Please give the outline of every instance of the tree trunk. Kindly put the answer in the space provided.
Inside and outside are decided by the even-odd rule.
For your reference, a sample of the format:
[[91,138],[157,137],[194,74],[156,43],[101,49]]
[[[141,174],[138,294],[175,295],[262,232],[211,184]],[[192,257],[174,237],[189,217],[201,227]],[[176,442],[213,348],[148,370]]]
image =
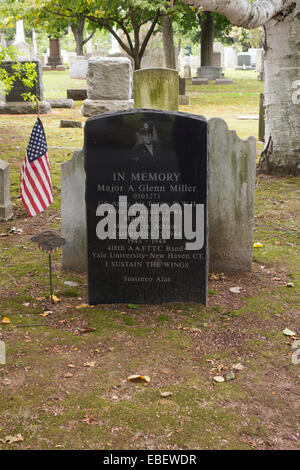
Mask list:
[[258,171],[268,173],[283,173],[300,175],[300,57],[300,0],[297,0],[297,5],[284,17],[268,21],[265,26],[265,42],[264,46],[265,54],[265,117],[266,121],[265,136],[265,148],[261,155]]
[[165,68],[176,69],[176,65],[175,52],[173,32],[172,21],[172,16],[166,14],[161,17],[162,27],[162,33],[163,43],[165,62]]
[[79,57],[84,55],[83,51],[84,39],[83,40],[84,27],[85,19],[83,18],[80,22],[75,25],[71,23],[71,28],[75,39],[76,45],[76,53]]
[[213,62],[213,52],[214,30],[214,19],[210,12],[204,12],[201,16],[201,66],[212,66]]
[[[262,172],[273,173],[282,173],[300,175],[300,147],[299,143],[300,127],[300,66],[300,0],[262,0],[250,3],[246,0],[195,0],[193,4],[209,11],[215,11],[226,16],[234,25],[241,26],[251,29],[265,24],[265,99],[266,113],[265,148],[261,156],[258,169]],[[190,0],[182,0],[186,3],[190,3]]]

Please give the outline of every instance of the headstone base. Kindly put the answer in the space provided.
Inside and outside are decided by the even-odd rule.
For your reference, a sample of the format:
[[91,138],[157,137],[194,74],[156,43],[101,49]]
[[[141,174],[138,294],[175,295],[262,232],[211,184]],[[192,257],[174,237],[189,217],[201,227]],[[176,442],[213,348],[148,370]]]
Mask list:
[[[3,102],[5,103],[0,103],[0,114],[36,114],[36,105],[30,102]],[[39,110],[40,114],[46,114],[51,112],[51,105],[46,101],[40,101],[39,104]]]
[[192,81],[192,85],[208,85],[208,79],[204,79],[204,78],[201,79],[197,78],[193,78]]
[[82,101],[86,99],[87,99],[87,89],[67,89],[67,97],[68,99],[72,99],[75,101]]
[[13,216],[12,205],[10,202],[9,204],[5,206],[1,206],[0,204],[0,221],[6,221],[12,218]]
[[233,84],[233,80],[229,78],[219,78],[221,79],[216,79],[216,84]]
[[179,105],[190,105],[190,97],[187,95],[179,95]]
[[221,67],[207,66],[197,67],[197,78],[205,78],[209,80],[215,80],[219,78],[220,78],[221,71]]
[[53,99],[55,100],[49,99],[48,101],[52,108],[66,108],[70,109],[74,108],[74,101],[71,99]]
[[83,103],[81,110],[82,115],[88,117],[109,112],[124,111],[128,110],[133,109],[134,105],[134,100],[94,100],[86,99]]

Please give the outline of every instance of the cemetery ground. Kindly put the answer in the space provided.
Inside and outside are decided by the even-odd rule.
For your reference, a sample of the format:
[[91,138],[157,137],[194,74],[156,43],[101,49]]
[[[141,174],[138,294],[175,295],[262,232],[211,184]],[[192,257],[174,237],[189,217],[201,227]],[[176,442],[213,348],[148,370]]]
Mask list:
[[[86,275],[61,270],[61,251],[53,255],[54,289],[58,302],[51,304],[49,298],[47,255],[40,252],[29,238],[46,228],[46,216],[42,214],[32,219],[27,217],[19,196],[19,173],[35,116],[1,116],[0,121],[0,142],[1,158],[9,162],[14,219],[0,223],[0,332],[7,349],[7,364],[0,366],[0,449],[299,449],[299,390],[300,364],[292,364],[292,342],[300,336],[300,238],[300,178],[257,176],[254,241],[261,245],[253,250],[253,273],[212,273],[209,277],[209,299],[207,307],[193,303],[174,303],[159,305],[86,305]],[[187,86],[192,106],[180,107],[182,111],[224,118],[240,137],[257,136],[258,120],[239,121],[235,117],[240,114],[258,115],[259,95],[264,83],[255,80],[255,72],[241,72],[234,75],[234,85]],[[72,110],[55,109],[51,114],[42,117],[47,137],[55,200],[49,211],[49,228],[60,231],[60,164],[71,158],[74,149],[82,147],[83,129],[63,129],[59,127],[60,119],[86,120],[80,115],[80,103]],[[67,87],[84,87],[84,82],[69,80],[67,72],[44,72],[45,98],[63,98]],[[150,376],[150,382],[135,383],[127,379],[132,373]],[[293,331],[293,336],[282,334],[285,327]],[[19,436],[16,442],[9,443],[7,436]],[[231,287],[240,287],[240,293],[230,292]],[[224,382],[215,382],[216,375],[225,378]],[[69,287],[65,281],[73,281],[79,285]]]

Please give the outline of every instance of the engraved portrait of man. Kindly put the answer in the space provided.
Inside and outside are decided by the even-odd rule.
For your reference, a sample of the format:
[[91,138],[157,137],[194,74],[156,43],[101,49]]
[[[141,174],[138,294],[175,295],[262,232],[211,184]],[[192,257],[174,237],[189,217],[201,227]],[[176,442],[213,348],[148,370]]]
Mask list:
[[131,151],[131,160],[135,163],[141,163],[145,164],[154,163],[158,162],[160,155],[160,141],[158,137],[157,132],[154,125],[152,121],[143,121],[137,133],[137,141]]

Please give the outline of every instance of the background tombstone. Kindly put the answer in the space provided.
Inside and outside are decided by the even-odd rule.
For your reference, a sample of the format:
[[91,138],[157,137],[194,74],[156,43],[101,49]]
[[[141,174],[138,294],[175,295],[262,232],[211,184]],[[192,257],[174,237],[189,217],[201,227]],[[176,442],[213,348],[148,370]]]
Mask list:
[[237,62],[237,66],[240,67],[251,67],[251,57],[249,53],[238,53]]
[[77,56],[74,61],[69,64],[70,76],[73,79],[87,79],[88,69],[88,60],[83,56]]
[[84,271],[86,268],[86,230],[81,228],[86,226],[86,214],[84,201],[85,185],[84,155],[83,151],[75,151],[73,157],[70,161],[64,162],[61,167],[61,206],[62,228],[62,237],[66,239],[66,244],[62,248],[62,264],[64,268],[71,269],[75,271]]
[[[206,302],[207,280],[207,213],[207,122],[203,117],[158,111],[135,110],[126,112],[94,117],[87,120],[85,128],[86,205],[87,215],[88,291],[89,303],[159,303],[169,301],[189,301]],[[174,219],[179,216],[177,225],[171,217],[171,235],[166,237],[161,234],[155,239],[151,235],[153,227],[161,225],[165,231],[169,226],[167,217],[157,221],[147,215],[157,203],[169,207],[176,203]],[[112,226],[123,232],[111,238],[101,237],[99,206],[104,203],[110,215],[116,210],[118,214],[116,223]],[[127,222],[127,206],[119,206],[120,196],[125,197],[129,212],[137,210],[139,214],[138,230],[142,237],[136,238]],[[183,235],[179,234],[182,222],[183,204],[187,204],[191,211],[191,215],[184,214],[185,227]],[[186,229],[188,224],[198,228],[197,235],[187,235]],[[193,247],[185,245],[188,239],[193,241]],[[151,140],[152,152],[147,150],[146,145],[150,145]],[[175,240],[172,231],[180,235]]]
[[87,99],[83,102],[82,113],[85,116],[90,116],[107,112],[112,112],[120,110],[125,110],[133,108],[132,91],[132,67],[130,59],[123,57],[97,57],[89,59],[88,64],[87,95]]
[[211,118],[208,123],[210,140],[210,189],[208,209],[209,217],[209,231],[210,271],[221,271],[240,270],[251,271],[252,265],[252,238],[254,211],[254,197],[256,158],[256,141],[255,137],[249,137],[247,141],[242,141],[237,135],[235,131],[230,131],[224,120],[217,118]]
[[235,68],[237,65],[237,52],[236,47],[225,47],[224,50],[224,68],[226,69],[231,68]]
[[134,72],[134,107],[174,111],[178,111],[178,104],[179,76],[177,70],[158,68],[154,68],[152,69],[147,69],[139,70]]
[[16,50],[16,55],[17,59],[22,60],[27,60],[31,59],[31,50],[30,46],[26,41],[24,27],[24,20],[18,20],[16,23],[16,36],[14,41],[13,46]]
[[48,62],[47,65],[51,67],[52,70],[55,70],[57,65],[63,65],[62,60],[60,48],[60,39],[58,38],[53,38],[49,37],[49,42],[50,54],[48,58]]
[[264,142],[265,140],[265,114],[264,97],[264,93],[260,93],[260,97],[259,114],[259,126],[258,139],[259,141]]
[[10,199],[10,193],[9,170],[9,164],[1,159],[0,161],[0,221],[5,221],[11,218],[13,214],[12,211],[12,205]]
[[[22,94],[30,92],[35,95],[40,102],[44,99],[44,94],[42,78],[42,67],[39,60],[30,61],[26,60],[20,60],[19,63],[23,65],[27,63],[31,63],[35,64],[35,70],[37,74],[36,81],[34,82],[32,87],[26,87],[20,79],[16,78],[10,91],[6,96],[6,101],[9,102],[14,102],[12,101],[21,102],[25,100]],[[5,69],[9,76],[14,76],[15,73],[12,67],[13,63],[10,61],[6,61],[1,63],[1,68]]]
[[201,79],[201,78],[210,80],[214,80],[220,78],[221,71],[221,67],[219,66],[202,66],[197,68],[197,78]]
[[186,79],[179,76],[179,105],[190,105],[190,98],[187,94],[186,96]]
[[[35,70],[37,74],[36,81],[34,82],[32,87],[26,87],[20,78],[16,78],[10,91],[5,97],[5,101],[0,103],[0,114],[36,114],[36,107],[31,101],[24,101],[22,94],[30,92],[35,95],[39,101],[39,108],[41,114],[47,113],[51,111],[51,105],[46,101],[44,101],[42,75],[42,67],[39,60],[29,61],[26,60],[22,61],[18,61],[22,64],[31,63],[35,64]],[[14,76],[15,74],[12,65],[14,64],[10,61],[1,62],[1,68],[5,69],[9,76]]]

